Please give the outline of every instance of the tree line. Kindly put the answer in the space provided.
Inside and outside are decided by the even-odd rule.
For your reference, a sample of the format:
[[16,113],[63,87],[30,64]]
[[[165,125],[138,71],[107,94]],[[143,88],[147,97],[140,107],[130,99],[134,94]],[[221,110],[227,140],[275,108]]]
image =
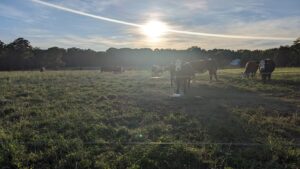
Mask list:
[[7,45],[0,40],[0,70],[29,70],[38,69],[42,67],[49,69],[76,68],[82,68],[108,66],[138,67],[143,68],[156,64],[167,64],[176,59],[181,59],[189,61],[200,59],[210,58],[215,59],[219,66],[220,67],[226,67],[233,59],[240,59],[241,63],[240,65],[244,66],[248,60],[260,60],[266,58],[270,58],[274,60],[277,66],[281,67],[300,66],[300,38],[294,41],[293,45],[289,46],[281,46],[277,48],[262,50],[240,50],[218,49],[206,50],[196,46],[191,47],[185,50],[165,49],[154,49],[154,50],[147,48],[136,49],[124,48],[119,49],[115,48],[110,48],[105,51],[96,51],[89,49],[70,48],[66,49],[57,47],[52,47],[44,50],[44,49],[35,48],[31,46],[29,41],[23,38],[18,38]]

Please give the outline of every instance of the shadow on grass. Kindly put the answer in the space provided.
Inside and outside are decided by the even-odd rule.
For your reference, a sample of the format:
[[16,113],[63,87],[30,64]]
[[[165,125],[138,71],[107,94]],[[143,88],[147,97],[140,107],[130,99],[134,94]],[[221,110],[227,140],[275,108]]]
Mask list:
[[[174,118],[177,119],[185,118],[191,120],[195,120],[203,130],[205,130],[206,135],[204,139],[214,142],[244,142],[251,143],[256,141],[257,135],[255,126],[250,126],[232,111],[234,109],[244,109],[245,111],[250,109],[261,110],[265,111],[265,116],[272,116],[285,115],[290,116],[297,111],[297,105],[284,101],[279,98],[262,96],[260,93],[256,92],[245,91],[232,86],[215,86],[215,84],[224,84],[221,82],[216,82],[212,84],[193,84],[186,95],[178,98],[174,98],[162,95],[159,96],[155,95],[144,97],[141,95],[135,99],[136,105],[144,112],[154,112],[158,114],[162,120],[173,114]],[[180,126],[187,129],[189,125],[182,122],[177,122],[176,124],[172,124],[173,128]],[[192,127],[186,132],[193,132]],[[190,133],[189,134],[195,135],[198,133]],[[153,123],[157,123],[155,120]]]
[[279,85],[284,86],[288,85],[296,87],[299,87],[300,85],[300,79],[299,81],[293,80],[285,80],[277,79],[273,79],[270,81],[266,82],[266,83],[274,85]]

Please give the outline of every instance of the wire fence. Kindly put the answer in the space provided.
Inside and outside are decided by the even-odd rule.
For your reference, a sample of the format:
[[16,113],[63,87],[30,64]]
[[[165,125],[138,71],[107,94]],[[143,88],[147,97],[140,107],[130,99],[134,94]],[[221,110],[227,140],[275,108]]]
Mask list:
[[[237,142],[104,142],[98,141],[100,142],[94,141],[90,141],[92,142],[83,142],[80,144],[87,145],[187,145],[206,146],[213,145],[228,146],[247,147],[267,146],[270,146],[270,144],[262,143],[257,143]],[[53,141],[55,140],[52,140],[48,142],[46,141],[13,141],[9,142],[10,143],[14,143],[26,145],[30,144],[31,145],[37,144],[42,145],[51,144],[55,144],[64,143],[59,141],[69,141],[67,140],[59,140]],[[280,144],[281,146],[290,147],[300,147],[300,143],[291,143],[287,144]],[[2,142],[4,141],[0,142],[2,144],[8,143],[8,142]],[[70,144],[75,142],[74,141],[73,139],[72,142],[69,142]]]

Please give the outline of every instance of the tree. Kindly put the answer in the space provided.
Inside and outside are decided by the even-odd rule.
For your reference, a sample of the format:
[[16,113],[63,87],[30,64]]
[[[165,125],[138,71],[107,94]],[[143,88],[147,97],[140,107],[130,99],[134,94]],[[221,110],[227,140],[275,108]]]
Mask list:
[[300,37],[298,38],[294,41],[294,44],[290,47],[291,53],[291,66],[300,66]]
[[33,58],[32,46],[31,46],[29,41],[23,38],[18,38],[11,43],[7,45],[6,46],[4,50],[4,60],[6,63],[6,68],[9,69],[27,69],[31,67],[32,66],[31,62],[32,56]]
[[4,50],[5,46],[5,45],[0,39],[0,58],[1,60],[1,55]]
[[290,55],[291,57],[291,51],[289,47],[287,46],[281,46],[276,54],[274,58],[274,60],[277,66],[286,67],[286,66],[290,66],[291,65],[290,61],[291,59]]
[[5,43],[0,40],[0,50],[4,49],[5,45]]
[[157,49],[153,50],[149,48],[132,49],[128,48],[109,48],[108,50],[99,52],[89,49],[70,48],[66,50],[58,47],[54,47],[44,50],[37,48],[32,48],[29,41],[23,38],[19,38],[6,45],[0,40],[0,70],[34,69],[43,67],[56,68],[65,66],[68,67],[87,67],[110,66],[117,66],[134,67],[147,68],[154,64],[166,65],[170,64],[172,60],[180,59],[187,61],[193,61],[210,57],[216,60],[220,68],[225,67],[234,59],[241,59],[241,66],[244,66],[248,61],[253,60],[258,61],[262,59],[269,58],[274,60],[278,66],[300,66],[300,38],[297,38],[292,46],[281,46],[280,48],[276,48],[264,50],[240,50],[236,51],[225,49],[220,49],[204,50],[197,46],[193,46],[185,50],[167,49]]
[[43,67],[55,69],[61,67],[65,65],[65,64],[62,60],[63,56],[66,54],[66,50],[62,48],[55,47],[51,47],[46,50],[36,49],[34,49],[34,58],[35,68],[39,68]]
[[298,38],[294,41],[294,45],[300,44],[300,37]]
[[46,58],[45,62],[47,67],[55,68],[64,66],[65,65],[63,61],[62,60],[63,56],[65,55],[66,51],[65,49],[56,47],[51,47],[53,48],[49,48],[46,52],[47,54],[45,60]]
[[0,70],[1,70],[5,63],[4,54],[5,45],[0,39]]

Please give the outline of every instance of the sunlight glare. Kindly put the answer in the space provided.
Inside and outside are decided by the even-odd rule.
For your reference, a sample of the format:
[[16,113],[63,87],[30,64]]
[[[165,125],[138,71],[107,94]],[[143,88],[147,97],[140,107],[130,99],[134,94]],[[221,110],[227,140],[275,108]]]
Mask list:
[[168,30],[167,25],[164,23],[160,21],[154,20],[150,21],[149,21],[143,26],[142,27],[142,33],[148,37],[150,41],[160,41],[162,36],[165,35]]

